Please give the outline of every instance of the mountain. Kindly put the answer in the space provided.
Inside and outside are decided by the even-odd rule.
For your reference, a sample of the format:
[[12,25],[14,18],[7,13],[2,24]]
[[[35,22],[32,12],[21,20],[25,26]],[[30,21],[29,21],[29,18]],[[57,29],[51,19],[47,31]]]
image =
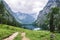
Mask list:
[[35,18],[29,13],[30,14],[18,12],[13,12],[9,6],[5,4],[7,3],[4,2],[6,9],[9,10],[10,14],[13,15],[18,22],[24,24],[32,24],[30,23],[34,22]]
[[4,0],[0,0],[0,23],[11,25],[16,26],[20,26],[20,24],[15,18],[12,14],[13,13],[8,5]]
[[[21,12],[13,12],[7,3],[5,1],[2,1],[1,5],[3,5],[3,7],[2,7],[3,9],[0,9],[0,10],[5,10],[3,11],[4,12],[2,15],[4,16],[1,16],[1,18],[0,19],[2,18],[2,21],[0,20],[0,22],[4,23],[4,24],[18,25],[19,27],[20,23],[22,23],[22,24],[31,24],[32,22],[34,22],[35,18],[32,15],[29,14],[26,14],[26,13],[21,13]],[[1,7],[0,8],[1,8]],[[1,15],[1,14],[0,15]],[[13,23],[13,24],[12,24]]]
[[39,25],[44,23],[44,20],[46,20],[46,14],[49,13],[49,12],[52,7],[60,7],[60,0],[49,0],[45,7],[44,6],[43,10],[40,11],[38,17],[36,21],[37,24]]
[[18,22],[21,22],[23,24],[30,24],[35,21],[33,20],[35,19],[32,15],[24,13],[18,12],[17,13],[13,13]]

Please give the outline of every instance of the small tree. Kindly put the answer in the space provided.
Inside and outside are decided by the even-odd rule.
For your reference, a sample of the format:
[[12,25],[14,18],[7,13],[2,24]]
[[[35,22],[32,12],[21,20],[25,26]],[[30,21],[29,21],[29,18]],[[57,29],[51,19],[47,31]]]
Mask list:
[[50,35],[51,39],[52,40],[54,40],[54,36],[56,35],[53,34],[55,30],[54,21],[54,16],[59,13],[59,8],[57,7],[53,7],[55,8],[52,8],[50,13],[48,14],[50,14],[49,18],[50,18],[49,22],[50,28],[50,32],[52,32],[51,37]]
[[59,12],[59,8],[57,7],[55,7],[51,9],[50,16],[50,22],[49,20],[50,28],[50,32],[54,32],[55,28],[54,23],[54,15],[58,14]]

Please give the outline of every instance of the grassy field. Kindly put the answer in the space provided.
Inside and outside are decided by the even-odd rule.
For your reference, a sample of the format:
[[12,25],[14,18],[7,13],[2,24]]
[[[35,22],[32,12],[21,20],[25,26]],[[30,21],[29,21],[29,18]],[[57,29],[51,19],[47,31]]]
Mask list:
[[60,33],[55,33],[56,37],[55,35],[55,40],[60,40]]
[[[0,40],[1,40],[7,37],[15,32],[19,32],[18,36],[13,40],[21,40],[21,38],[20,34],[23,30],[25,32],[27,37],[31,40],[46,40],[44,39],[50,40],[50,32],[48,31],[44,31],[40,30],[40,31],[29,30],[17,27],[10,26],[8,25],[0,24]],[[60,36],[57,35],[57,37],[60,37]]]

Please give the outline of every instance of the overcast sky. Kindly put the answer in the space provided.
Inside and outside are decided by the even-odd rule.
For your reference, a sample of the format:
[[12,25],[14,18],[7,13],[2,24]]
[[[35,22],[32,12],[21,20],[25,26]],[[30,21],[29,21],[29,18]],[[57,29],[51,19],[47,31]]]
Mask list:
[[43,8],[46,4],[48,1],[49,0],[5,0],[9,5],[14,12],[18,12],[18,11],[26,13],[34,13],[39,11],[43,9]]
[[8,5],[9,5],[12,10],[12,11],[16,12],[20,12],[30,14],[34,14],[33,17],[37,18],[37,14],[38,16],[40,9],[41,11],[46,4],[47,4],[48,0],[5,0]]

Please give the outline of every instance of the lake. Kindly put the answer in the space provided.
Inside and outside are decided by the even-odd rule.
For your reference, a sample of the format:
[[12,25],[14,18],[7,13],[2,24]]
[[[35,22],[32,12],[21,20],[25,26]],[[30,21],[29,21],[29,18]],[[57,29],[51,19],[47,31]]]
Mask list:
[[24,24],[23,23],[22,28],[24,28],[32,30],[37,30],[42,29],[37,26],[30,24]]

